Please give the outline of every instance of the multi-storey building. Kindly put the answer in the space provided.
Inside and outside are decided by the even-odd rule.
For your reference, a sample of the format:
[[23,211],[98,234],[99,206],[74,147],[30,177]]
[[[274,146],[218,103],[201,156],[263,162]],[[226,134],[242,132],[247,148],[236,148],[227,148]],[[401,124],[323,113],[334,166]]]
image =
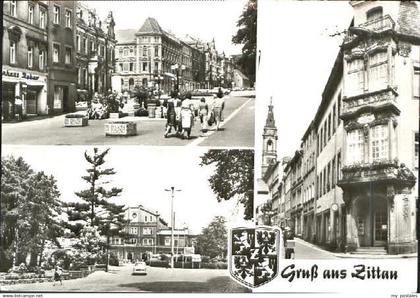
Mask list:
[[189,36],[182,39],[162,29],[155,18],[147,18],[139,30],[128,29],[116,31],[118,43],[116,47],[116,73],[113,79],[113,86],[121,91],[133,90],[136,85],[148,88],[155,88],[167,93],[174,89],[185,90],[191,90],[201,88],[212,88],[216,86],[226,85],[227,79],[233,78],[233,64],[228,65],[229,59],[217,53],[214,42],[204,43]]
[[[337,57],[322,95],[321,103],[302,140],[301,153],[295,155],[284,170],[283,181],[285,208],[284,219],[292,225],[298,235],[302,232],[302,237],[333,249],[352,251],[396,254],[416,252],[416,232],[415,205],[417,200],[418,150],[419,89],[420,73],[420,20],[417,2],[353,1],[354,17]],[[303,182],[299,182],[299,161],[303,166],[302,175]],[[303,213],[299,214],[299,202],[303,202]],[[303,199],[299,199],[299,188],[303,194]]]
[[75,110],[75,99],[77,95],[76,91],[77,73],[75,65],[75,32],[76,28],[75,23],[76,1],[48,1],[48,22],[47,20],[48,39],[48,97],[49,95],[48,106],[49,113],[55,113],[70,112]]
[[[148,254],[159,254],[171,252],[171,229],[158,213],[139,205],[140,206],[127,208],[125,212],[125,218],[128,222],[124,232],[129,235],[126,239],[116,236],[110,239],[111,250],[116,254],[119,259],[132,260],[141,260]],[[174,246],[175,252],[182,253],[185,248],[191,248],[194,244],[194,237],[189,233],[188,228],[178,229],[174,229]]]
[[114,30],[115,22],[111,11],[105,20],[101,21],[94,10],[88,8],[84,2],[77,1],[75,21],[76,21],[76,34],[75,38],[76,56],[77,78],[77,89],[79,97],[87,96],[91,97],[95,92],[102,93],[107,93],[111,88],[111,76],[114,71],[115,47],[116,43]]
[[23,102],[23,115],[48,114],[49,99],[48,96],[48,55],[48,36],[47,32],[48,18],[48,1],[4,1],[3,6],[3,31],[2,35],[3,39],[2,58],[2,115],[4,119],[9,119],[14,118],[14,103],[17,96],[21,98]]

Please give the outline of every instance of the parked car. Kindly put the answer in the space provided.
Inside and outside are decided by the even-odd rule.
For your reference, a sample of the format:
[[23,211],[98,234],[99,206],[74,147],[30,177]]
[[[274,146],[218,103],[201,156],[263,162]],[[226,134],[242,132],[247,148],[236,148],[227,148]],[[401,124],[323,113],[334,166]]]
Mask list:
[[136,262],[134,265],[132,275],[146,275],[147,273],[146,267],[146,263],[141,261],[142,262]]

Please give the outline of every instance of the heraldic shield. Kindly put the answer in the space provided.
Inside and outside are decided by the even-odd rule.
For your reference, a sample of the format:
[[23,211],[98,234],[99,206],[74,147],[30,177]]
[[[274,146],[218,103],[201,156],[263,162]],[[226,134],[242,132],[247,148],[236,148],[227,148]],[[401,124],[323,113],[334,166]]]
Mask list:
[[229,258],[229,268],[231,276],[242,284],[252,288],[258,287],[273,280],[278,274],[278,270],[280,253],[280,230],[271,227],[260,226],[256,228],[233,228],[230,233]]

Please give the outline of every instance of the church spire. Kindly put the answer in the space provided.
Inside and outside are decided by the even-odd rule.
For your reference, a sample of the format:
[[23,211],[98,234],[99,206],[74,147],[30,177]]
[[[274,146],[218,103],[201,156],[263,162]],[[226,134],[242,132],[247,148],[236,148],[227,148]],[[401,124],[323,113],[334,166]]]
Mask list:
[[275,123],[273,109],[272,101],[272,97],[270,97],[270,103],[268,107],[269,108],[268,112],[265,127],[275,128]]
[[263,178],[269,166],[277,161],[277,139],[278,141],[277,133],[277,129],[275,125],[274,112],[273,110],[272,97],[270,99],[270,103],[268,106],[268,110],[266,122],[263,133],[263,143],[262,166],[262,176]]

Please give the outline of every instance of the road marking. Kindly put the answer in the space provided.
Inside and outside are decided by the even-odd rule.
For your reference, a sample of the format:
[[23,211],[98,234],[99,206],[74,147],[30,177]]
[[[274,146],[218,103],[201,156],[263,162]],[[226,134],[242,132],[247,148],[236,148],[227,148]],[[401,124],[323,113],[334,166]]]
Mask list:
[[[220,124],[219,128],[222,127],[234,117],[235,117],[238,112],[246,105],[252,100],[255,98],[249,98],[248,100],[235,110]],[[185,145],[187,146],[196,146],[198,145],[209,137],[216,132],[218,131],[214,130],[211,130],[213,131],[208,131],[208,134],[204,137],[199,137],[195,140],[188,144]]]

